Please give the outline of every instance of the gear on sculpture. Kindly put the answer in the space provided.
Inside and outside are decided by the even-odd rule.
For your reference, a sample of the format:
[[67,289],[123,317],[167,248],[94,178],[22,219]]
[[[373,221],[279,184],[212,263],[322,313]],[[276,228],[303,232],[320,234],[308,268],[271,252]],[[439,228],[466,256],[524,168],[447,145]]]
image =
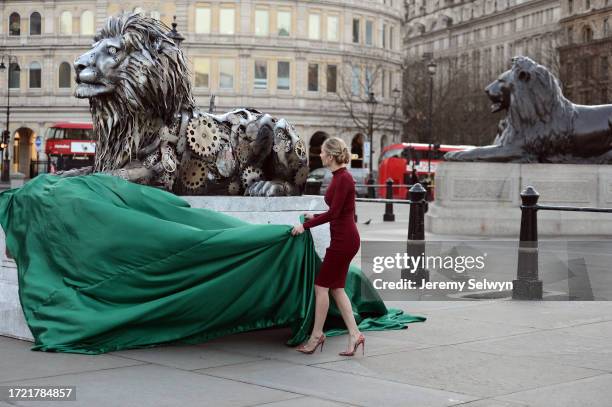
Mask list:
[[196,190],[203,186],[208,175],[207,169],[202,161],[195,159],[193,159],[188,161],[186,166],[183,170],[182,179],[184,185],[188,188],[192,190]]
[[187,127],[187,138],[189,145],[193,151],[203,157],[210,157],[215,155],[221,148],[221,141],[220,132],[218,126],[214,123],[212,119],[206,116],[202,116],[191,119]]

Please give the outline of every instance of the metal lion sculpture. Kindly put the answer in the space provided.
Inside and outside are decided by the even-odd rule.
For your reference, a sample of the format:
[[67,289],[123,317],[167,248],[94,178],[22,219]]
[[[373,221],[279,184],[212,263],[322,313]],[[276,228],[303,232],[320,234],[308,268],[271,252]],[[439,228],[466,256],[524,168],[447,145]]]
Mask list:
[[607,164],[612,163],[612,132],[611,127],[612,105],[587,106],[574,104],[563,96],[561,89],[557,80],[546,68],[527,57],[520,56],[513,59],[511,69],[505,72],[484,90],[492,103],[492,113],[507,109],[507,117],[500,122],[498,133],[494,145],[447,153],[444,158],[448,161],[540,162],[557,163],[586,163]]
[[75,60],[76,82],[75,97],[89,99],[96,136],[96,153],[94,167],[66,172],[64,176],[78,175],[93,172],[104,172],[135,182],[161,187],[178,194],[193,195],[211,194],[224,195],[277,196],[301,194],[308,174],[307,158],[305,145],[292,126],[284,119],[277,119],[253,109],[239,109],[219,116],[202,112],[196,107],[190,84],[188,70],[183,53],[167,35],[169,28],[159,21],[140,14],[131,13],[109,18],[104,28],[96,35],[92,48]]

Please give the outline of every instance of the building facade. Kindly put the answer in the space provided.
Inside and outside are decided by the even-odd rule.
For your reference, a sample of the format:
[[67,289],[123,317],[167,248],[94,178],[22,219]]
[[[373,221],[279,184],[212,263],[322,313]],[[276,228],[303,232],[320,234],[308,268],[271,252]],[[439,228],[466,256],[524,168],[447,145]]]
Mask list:
[[[399,86],[401,79],[402,49],[400,39],[401,22],[404,14],[402,0],[288,1],[275,0],[209,1],[178,0],[174,1],[150,0],[133,1],[89,0],[5,0],[0,5],[0,52],[9,68],[0,75],[0,128],[6,128],[5,110],[8,88],[10,92],[11,171],[27,173],[30,160],[45,158],[36,152],[34,141],[37,136],[44,138],[45,131],[52,123],[62,121],[90,122],[88,103],[73,96],[75,58],[89,48],[95,31],[103,25],[107,17],[126,11],[142,12],[170,25],[175,16],[179,32],[186,38],[182,46],[189,60],[196,99],[201,109],[208,110],[210,95],[216,95],[216,114],[245,105],[288,119],[310,147],[312,167],[320,166],[318,155],[322,141],[329,136],[341,136],[354,150],[353,166],[362,166],[364,162],[363,142],[367,134],[349,116],[347,100],[363,100],[372,91],[376,100],[376,122],[383,122],[374,129],[373,146],[375,164],[382,145],[392,142],[395,136],[393,118],[397,99],[392,91]],[[354,113],[362,114],[363,103],[356,103]],[[346,83],[351,92],[345,94]]]
[[563,0],[561,5],[562,15],[561,23],[562,33],[562,44],[559,49],[560,62],[562,67],[561,75],[565,96],[575,103],[584,104],[610,104],[610,62],[612,62],[612,38],[610,28],[610,24],[612,20],[612,1],[604,0]]
[[469,69],[477,79],[476,86],[487,83],[508,67],[513,56],[520,55],[528,56],[542,64],[554,68],[557,63],[555,59],[556,49],[559,44],[560,5],[558,0],[440,0],[436,1],[406,0],[406,34],[404,42],[408,60],[420,60],[425,55],[430,56],[441,65],[439,71],[441,75],[447,74],[448,70],[458,69],[462,67]]

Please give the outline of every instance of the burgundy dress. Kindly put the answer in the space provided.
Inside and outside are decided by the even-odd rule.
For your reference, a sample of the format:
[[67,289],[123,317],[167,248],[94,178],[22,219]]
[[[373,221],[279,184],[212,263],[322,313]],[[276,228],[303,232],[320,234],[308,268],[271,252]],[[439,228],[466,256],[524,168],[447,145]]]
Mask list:
[[350,262],[359,250],[360,244],[360,238],[355,221],[355,183],[352,176],[344,166],[333,172],[333,177],[324,198],[329,208],[327,212],[315,215],[315,217],[303,223],[303,228],[308,229],[330,221],[331,244],[327,249],[320,271],[315,280],[315,285],[332,288],[344,288]]

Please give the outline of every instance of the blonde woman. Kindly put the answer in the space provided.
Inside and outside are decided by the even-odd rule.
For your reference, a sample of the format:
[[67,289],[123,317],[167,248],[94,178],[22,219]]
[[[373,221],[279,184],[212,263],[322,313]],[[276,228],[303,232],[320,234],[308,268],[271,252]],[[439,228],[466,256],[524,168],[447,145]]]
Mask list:
[[355,182],[346,167],[350,159],[349,151],[344,141],[336,137],[330,137],[323,143],[320,155],[323,165],[332,171],[333,177],[324,198],[329,208],[327,212],[316,215],[306,214],[306,221],[293,227],[292,235],[302,234],[305,230],[325,223],[330,222],[331,243],[327,250],[320,270],[315,281],[315,289],[316,305],[314,326],[309,340],[296,349],[302,353],[311,354],[320,346],[322,351],[325,338],[323,328],[329,307],[329,289],[339,309],[349,332],[348,348],[346,352],[340,352],[341,356],[353,356],[361,344],[363,354],[365,347],[365,338],[360,332],[354,318],[350,301],[344,289],[347,274],[350,262],[360,248],[360,237],[354,220],[355,216]]

